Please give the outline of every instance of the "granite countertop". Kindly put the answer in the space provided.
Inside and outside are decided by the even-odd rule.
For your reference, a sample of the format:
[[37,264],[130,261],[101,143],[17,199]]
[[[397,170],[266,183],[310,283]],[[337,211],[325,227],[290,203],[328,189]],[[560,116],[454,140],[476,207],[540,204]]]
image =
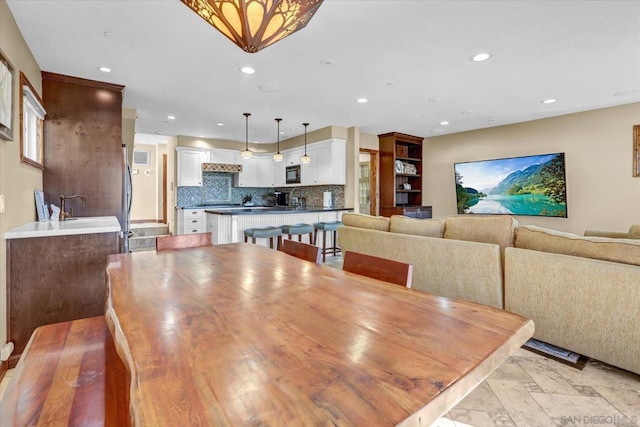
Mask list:
[[218,210],[214,209],[205,209],[205,213],[224,215],[251,215],[274,214],[284,214],[307,213],[321,212],[338,211],[351,211],[353,208],[346,208],[334,207],[330,208],[314,207],[299,208],[283,206],[269,207],[259,207],[245,207],[237,209],[222,209]]
[[5,239],[11,239],[73,235],[118,232],[122,230],[116,216],[104,216],[102,217],[73,217],[69,218],[65,221],[54,221],[32,222],[5,232],[4,235]]

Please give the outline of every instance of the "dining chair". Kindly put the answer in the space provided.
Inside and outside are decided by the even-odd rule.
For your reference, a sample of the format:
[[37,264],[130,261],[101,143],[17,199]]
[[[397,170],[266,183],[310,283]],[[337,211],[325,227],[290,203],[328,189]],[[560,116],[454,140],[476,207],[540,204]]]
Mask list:
[[354,273],[395,284],[411,288],[412,272],[412,265],[405,263],[351,251],[345,251],[343,265],[343,270]]
[[320,265],[321,252],[321,248],[314,245],[308,244],[303,242],[299,242],[294,240],[284,240],[279,248],[279,250],[293,256],[307,261],[314,262]]
[[203,233],[199,233],[178,235],[160,236],[156,238],[156,250],[159,251],[206,246],[210,246],[212,243],[212,239],[211,232],[207,232]]

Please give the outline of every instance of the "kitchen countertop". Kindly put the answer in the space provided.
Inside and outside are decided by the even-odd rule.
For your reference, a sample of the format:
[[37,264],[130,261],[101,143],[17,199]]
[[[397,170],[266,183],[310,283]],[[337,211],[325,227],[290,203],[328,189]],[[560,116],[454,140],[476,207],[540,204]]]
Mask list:
[[104,216],[100,217],[73,217],[69,218],[65,221],[54,221],[32,222],[5,232],[4,235],[5,239],[11,239],[73,235],[102,233],[117,232],[121,231],[121,226],[115,216]]
[[303,209],[292,207],[283,206],[269,207],[244,207],[236,209],[222,209],[218,210],[214,209],[205,209],[205,213],[224,215],[252,215],[275,214],[285,214],[308,213],[319,212],[342,211],[350,211],[354,209],[350,208],[342,208],[334,207],[330,208],[314,207],[308,207]]

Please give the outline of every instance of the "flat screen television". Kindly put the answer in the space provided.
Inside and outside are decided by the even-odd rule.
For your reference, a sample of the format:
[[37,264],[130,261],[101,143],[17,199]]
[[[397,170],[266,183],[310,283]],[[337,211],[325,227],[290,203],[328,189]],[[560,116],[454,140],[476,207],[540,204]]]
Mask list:
[[565,166],[564,153],[556,153],[459,163],[454,163],[457,203],[458,214],[502,214],[559,217],[567,217]]

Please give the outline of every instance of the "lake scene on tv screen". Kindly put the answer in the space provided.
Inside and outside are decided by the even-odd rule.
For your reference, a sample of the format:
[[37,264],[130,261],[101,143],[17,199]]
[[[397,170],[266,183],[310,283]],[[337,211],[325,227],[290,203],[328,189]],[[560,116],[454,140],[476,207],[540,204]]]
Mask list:
[[454,164],[456,186],[457,208],[458,214],[503,214],[558,217],[567,217],[565,170],[564,153],[556,153],[519,157],[459,163]]

